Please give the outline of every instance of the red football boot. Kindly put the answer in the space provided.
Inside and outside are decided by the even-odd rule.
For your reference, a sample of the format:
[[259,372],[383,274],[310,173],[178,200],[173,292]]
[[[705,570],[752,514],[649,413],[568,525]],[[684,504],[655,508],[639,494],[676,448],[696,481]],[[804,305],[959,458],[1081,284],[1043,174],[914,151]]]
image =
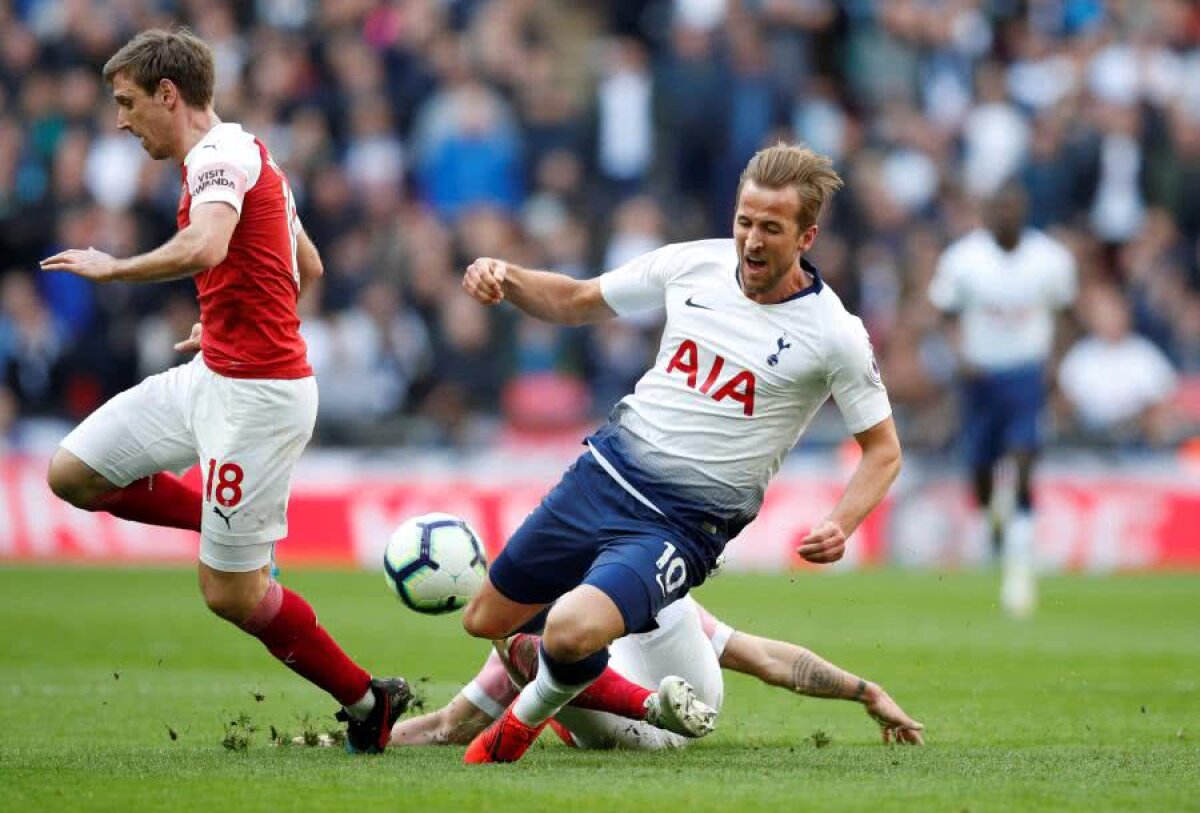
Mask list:
[[505,763],[515,762],[523,756],[549,722],[532,727],[522,722],[514,715],[512,706],[508,707],[500,718],[472,740],[464,755],[464,764]]
[[551,718],[548,722],[550,727],[558,737],[567,747],[574,748],[578,748],[578,745],[569,729],[563,724],[555,718]]

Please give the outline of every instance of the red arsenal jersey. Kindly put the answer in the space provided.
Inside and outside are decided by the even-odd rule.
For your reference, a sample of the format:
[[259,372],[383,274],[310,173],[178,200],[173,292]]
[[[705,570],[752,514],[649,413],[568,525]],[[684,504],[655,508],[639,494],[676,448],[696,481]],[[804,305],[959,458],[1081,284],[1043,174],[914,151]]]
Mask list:
[[176,220],[180,230],[189,225],[191,208],[204,203],[221,202],[232,206],[241,215],[230,241],[226,258],[219,264],[196,275],[202,327],[202,357],[208,368],[225,377],[263,379],[295,379],[313,375],[299,331],[297,241],[300,226],[290,186],[262,143],[235,123],[221,123],[212,128],[189,153],[183,165],[183,188]]

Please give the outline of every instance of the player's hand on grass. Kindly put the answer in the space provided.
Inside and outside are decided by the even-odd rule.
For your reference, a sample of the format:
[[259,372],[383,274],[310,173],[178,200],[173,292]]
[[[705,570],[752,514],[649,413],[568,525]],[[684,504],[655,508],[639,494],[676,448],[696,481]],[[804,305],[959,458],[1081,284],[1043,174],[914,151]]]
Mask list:
[[86,250],[72,249],[66,250],[40,261],[41,269],[47,271],[65,271],[98,282],[106,282],[112,280],[114,273],[115,259],[110,255],[90,247]]
[[830,563],[840,560],[845,553],[846,535],[840,526],[834,521],[826,519],[812,529],[801,541],[797,551],[800,556],[807,561],[820,564]]
[[923,745],[923,725],[909,717],[889,695],[879,686],[871,684],[862,698],[862,702],[867,712],[880,726],[884,744],[902,744]]
[[201,344],[202,328],[199,322],[193,324],[190,334],[188,338],[175,344],[174,348],[178,353],[199,352],[201,349]]
[[469,265],[464,275],[462,284],[465,291],[471,296],[483,304],[493,305],[498,303],[504,299],[503,284],[507,275],[507,265],[504,261],[490,258],[479,258]]

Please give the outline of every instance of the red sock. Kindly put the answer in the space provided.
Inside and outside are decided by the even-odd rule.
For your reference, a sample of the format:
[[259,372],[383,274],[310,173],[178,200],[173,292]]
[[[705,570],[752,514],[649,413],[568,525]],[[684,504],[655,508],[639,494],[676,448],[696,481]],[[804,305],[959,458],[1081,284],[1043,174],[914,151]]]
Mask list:
[[645,720],[645,701],[653,692],[628,680],[609,667],[598,678],[571,701],[570,705],[582,708],[607,712],[635,720]]
[[202,496],[199,490],[186,485],[181,479],[167,472],[161,472],[136,481],[125,487],[103,495],[89,510],[102,510],[124,519],[155,525],[200,531]]
[[301,597],[273,580],[257,609],[242,625],[243,629],[260,640],[274,656],[295,672],[332,695],[341,705],[348,706],[360,700],[369,688],[370,675],[350,659],[326,631],[318,625],[314,609]]
[[[569,705],[582,708],[607,712],[635,720],[643,720],[645,716],[645,700],[654,692],[628,680],[609,667],[598,678],[571,701]],[[509,645],[509,662],[526,681],[532,681],[537,674],[539,636],[522,633],[514,636]]]

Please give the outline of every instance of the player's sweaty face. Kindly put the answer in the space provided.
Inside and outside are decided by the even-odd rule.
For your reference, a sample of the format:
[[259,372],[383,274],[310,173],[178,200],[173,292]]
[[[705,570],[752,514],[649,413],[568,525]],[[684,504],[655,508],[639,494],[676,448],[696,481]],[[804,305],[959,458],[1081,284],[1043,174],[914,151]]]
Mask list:
[[816,226],[801,231],[797,221],[800,203],[798,194],[794,188],[771,189],[759,186],[748,180],[741,189],[734,220],[733,233],[741,271],[742,288],[745,294],[757,300],[775,300],[773,294],[789,284],[789,275],[796,269],[799,256],[810,247],[816,234]]
[[113,96],[118,108],[118,129],[129,132],[140,139],[143,147],[154,160],[170,157],[169,140],[167,134],[170,124],[169,114],[164,106],[123,73],[119,72],[113,77],[112,88]]

